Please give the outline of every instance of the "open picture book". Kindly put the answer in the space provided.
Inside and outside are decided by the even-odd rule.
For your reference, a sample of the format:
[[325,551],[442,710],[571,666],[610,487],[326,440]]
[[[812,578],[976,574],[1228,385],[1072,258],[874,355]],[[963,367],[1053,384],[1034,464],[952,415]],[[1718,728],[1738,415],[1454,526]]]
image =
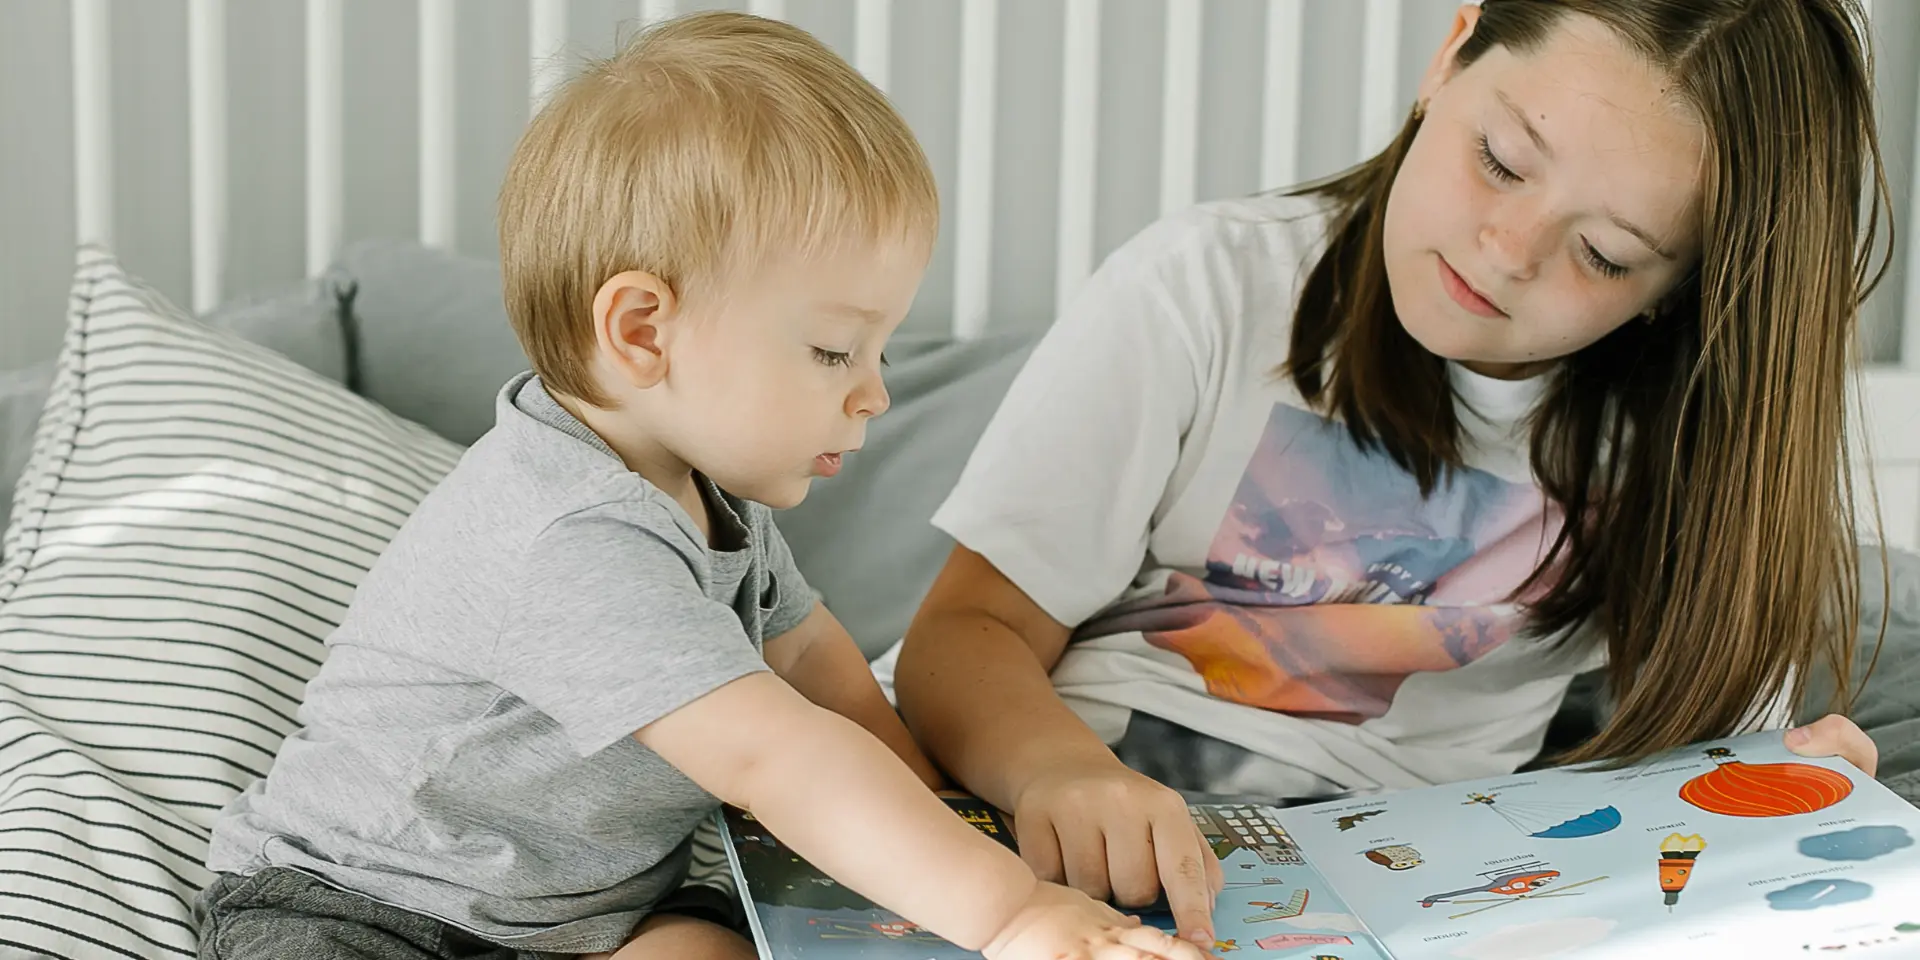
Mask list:
[[[1216,953],[1231,960],[1278,957],[1306,960],[1529,960],[1533,958],[1754,957],[1830,955],[1920,956],[1920,811],[1841,759],[1801,759],[1774,732],[1700,744],[1621,769],[1563,768],[1301,806],[1195,804],[1190,813],[1223,865],[1226,885],[1215,906]],[[814,868],[743,811],[725,809],[723,832],[764,960],[936,960],[975,957],[872,903]],[[1010,821],[978,799],[948,798],[957,814],[1012,848]],[[1171,916],[1149,911],[1143,921],[1171,930]]]

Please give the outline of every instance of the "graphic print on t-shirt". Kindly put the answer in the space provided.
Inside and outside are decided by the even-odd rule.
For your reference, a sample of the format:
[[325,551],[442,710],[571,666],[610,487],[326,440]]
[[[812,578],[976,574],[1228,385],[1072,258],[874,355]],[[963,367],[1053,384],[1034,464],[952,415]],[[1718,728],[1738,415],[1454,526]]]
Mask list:
[[1382,715],[1409,674],[1463,667],[1504,643],[1522,627],[1512,596],[1539,562],[1559,521],[1537,488],[1469,468],[1452,472],[1429,498],[1421,498],[1416,480],[1382,452],[1357,447],[1344,426],[1288,404],[1276,404],[1208,552],[1204,578],[1171,570],[1159,590],[1112,607],[1080,628],[1076,640],[1139,631],[1150,644],[1183,655],[1219,698],[1292,714],[1358,722]]

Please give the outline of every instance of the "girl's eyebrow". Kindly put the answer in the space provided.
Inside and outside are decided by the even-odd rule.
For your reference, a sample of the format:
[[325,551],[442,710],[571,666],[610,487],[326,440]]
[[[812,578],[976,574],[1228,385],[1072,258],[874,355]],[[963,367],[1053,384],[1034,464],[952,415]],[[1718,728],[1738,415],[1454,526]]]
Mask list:
[[[1546,158],[1553,159],[1553,152],[1545,139],[1527,118],[1524,111],[1507,96],[1504,91],[1495,91],[1495,97],[1520,125],[1534,144]],[[1653,252],[1668,261],[1676,260],[1676,255],[1662,246],[1650,232],[1626,219],[1614,211],[1607,210],[1608,218],[1615,225],[1631,234]]]
[[1634,236],[1655,253],[1664,259],[1671,261],[1676,259],[1676,255],[1661,246],[1651,233],[1627,220],[1619,214],[1609,210],[1608,215],[1611,222]]
[[1549,159],[1553,158],[1553,151],[1545,139],[1528,119],[1524,111],[1517,105],[1502,91],[1495,91],[1495,96],[1521,126],[1536,147]]

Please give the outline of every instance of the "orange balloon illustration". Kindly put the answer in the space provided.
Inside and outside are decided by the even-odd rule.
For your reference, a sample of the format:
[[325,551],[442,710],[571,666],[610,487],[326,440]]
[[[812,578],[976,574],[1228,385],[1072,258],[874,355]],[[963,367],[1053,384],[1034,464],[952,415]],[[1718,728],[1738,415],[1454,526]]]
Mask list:
[[1813,764],[1792,762],[1749,765],[1734,758],[1733,752],[1721,746],[1705,751],[1717,763],[1716,769],[1693,778],[1680,787],[1679,798],[1707,812],[1728,816],[1755,818],[1788,816],[1820,811],[1848,797],[1854,788],[1851,780],[1841,773]]

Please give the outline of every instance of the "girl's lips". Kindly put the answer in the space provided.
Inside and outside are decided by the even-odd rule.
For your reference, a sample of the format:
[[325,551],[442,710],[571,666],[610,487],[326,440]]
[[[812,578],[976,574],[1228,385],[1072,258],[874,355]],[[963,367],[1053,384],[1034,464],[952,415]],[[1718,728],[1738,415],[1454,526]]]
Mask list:
[[1493,319],[1501,319],[1508,316],[1489,300],[1480,294],[1441,257],[1437,257],[1442,285],[1450,297],[1463,308],[1474,314]]

